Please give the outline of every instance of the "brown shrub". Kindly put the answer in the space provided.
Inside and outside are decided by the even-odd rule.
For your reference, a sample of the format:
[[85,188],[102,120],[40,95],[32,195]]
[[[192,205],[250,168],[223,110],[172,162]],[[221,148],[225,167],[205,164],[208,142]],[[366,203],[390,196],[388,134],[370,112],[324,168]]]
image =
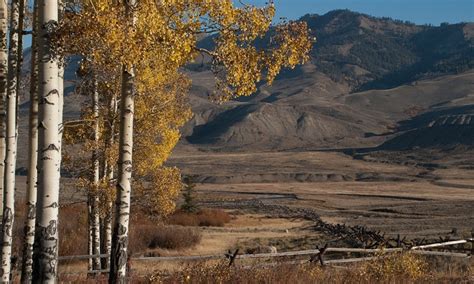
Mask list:
[[203,209],[196,213],[189,213],[181,211],[176,212],[168,218],[168,223],[171,224],[185,226],[207,226],[222,227],[231,220],[231,217],[226,211],[217,209]]
[[155,230],[154,236],[149,244],[149,248],[154,249],[154,248],[175,249],[182,249],[192,247],[199,243],[201,239],[201,235],[199,231],[195,229],[191,228],[175,226],[161,226]]
[[[82,255],[87,254],[87,212],[84,204],[74,204],[60,207],[59,212],[59,223],[58,227],[59,231],[59,255]],[[13,255],[21,256],[23,247],[24,233],[24,227],[26,219],[27,209],[26,203],[23,199],[15,203],[14,237]]]
[[201,235],[199,231],[195,229],[178,226],[167,226],[149,218],[144,212],[137,212],[131,216],[129,246],[131,252],[136,253],[142,253],[149,249],[161,248],[166,249],[183,249],[191,247],[199,243],[201,239]]
[[68,205],[59,209],[59,217],[59,255],[63,256],[74,255],[84,255],[88,254],[88,226],[87,207],[83,204],[76,204],[72,205]]
[[199,225],[199,221],[196,214],[194,213],[189,213],[181,211],[177,211],[172,215],[168,217],[167,222],[169,224],[185,226],[197,226]]
[[143,252],[147,250],[150,243],[154,235],[157,228],[160,224],[156,220],[152,220],[145,212],[139,210],[131,212],[130,226],[129,245],[129,251],[132,253],[130,254]]
[[13,234],[13,243],[12,252],[13,256],[21,256],[22,251],[23,247],[24,235],[24,226],[26,218],[26,210],[27,212],[26,203],[22,200],[15,202],[15,214]]

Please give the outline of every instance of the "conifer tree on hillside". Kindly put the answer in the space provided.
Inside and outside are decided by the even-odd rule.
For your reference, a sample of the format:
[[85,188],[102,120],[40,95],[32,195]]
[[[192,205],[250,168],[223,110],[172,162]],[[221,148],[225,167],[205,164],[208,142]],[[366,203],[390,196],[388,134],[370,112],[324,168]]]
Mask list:
[[183,180],[184,185],[183,194],[184,201],[181,207],[182,210],[189,213],[193,213],[198,211],[199,209],[195,201],[195,184],[193,181],[192,177],[186,176]]

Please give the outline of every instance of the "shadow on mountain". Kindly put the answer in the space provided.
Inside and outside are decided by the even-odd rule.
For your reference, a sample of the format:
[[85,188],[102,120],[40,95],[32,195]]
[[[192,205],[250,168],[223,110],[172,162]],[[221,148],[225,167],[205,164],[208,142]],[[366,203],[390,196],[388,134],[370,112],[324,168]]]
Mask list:
[[186,138],[190,143],[197,144],[211,144],[219,141],[220,136],[225,133],[228,129],[230,125],[236,124],[244,119],[247,115],[255,110],[258,106],[250,104],[251,105],[246,105],[238,106],[229,110],[223,112],[218,115],[210,122],[206,124],[195,127],[192,134]]
[[450,107],[431,111],[417,116],[409,120],[400,122],[399,132],[400,134],[388,140],[379,146],[372,149],[376,151],[383,150],[410,150],[420,148],[449,148],[457,145],[474,146],[474,105],[465,105],[467,106]]

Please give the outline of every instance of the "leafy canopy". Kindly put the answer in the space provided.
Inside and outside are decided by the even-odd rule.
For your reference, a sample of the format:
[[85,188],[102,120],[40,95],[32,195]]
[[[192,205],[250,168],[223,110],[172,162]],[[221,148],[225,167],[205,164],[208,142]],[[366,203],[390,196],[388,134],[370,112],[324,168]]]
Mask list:
[[[192,116],[186,97],[191,82],[182,69],[185,65],[194,61],[198,55],[210,56],[216,80],[216,92],[213,98],[219,103],[236,97],[252,95],[257,89],[257,84],[263,80],[271,84],[282,68],[292,68],[308,60],[312,42],[305,22],[289,22],[272,27],[271,22],[275,12],[273,4],[260,8],[247,5],[241,8],[235,7],[231,0],[142,0],[130,8],[125,3],[114,0],[85,0],[68,4],[66,13],[59,26],[55,39],[59,53],[82,55],[87,63],[87,68],[99,82],[102,101],[109,101],[112,96],[119,97],[122,66],[127,70],[134,69],[136,94],[134,115],[135,119],[134,174],[140,192],[145,196],[154,196],[146,199],[162,214],[170,214],[174,209],[174,202],[182,186],[178,169],[162,167],[180,138],[179,128]],[[198,41],[206,35],[212,35],[215,39],[214,49],[199,48]],[[116,158],[117,152],[109,149],[104,153],[108,162]],[[268,43],[265,48],[258,48],[256,42],[265,39]],[[106,127],[102,133],[107,133]]]

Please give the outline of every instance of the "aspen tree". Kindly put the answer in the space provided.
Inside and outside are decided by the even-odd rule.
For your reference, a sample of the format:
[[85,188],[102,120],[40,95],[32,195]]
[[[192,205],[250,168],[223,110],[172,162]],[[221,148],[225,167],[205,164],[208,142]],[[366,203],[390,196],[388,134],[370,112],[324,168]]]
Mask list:
[[[92,102],[94,126],[94,147],[92,156],[93,174],[93,178],[92,185],[93,185],[91,197],[91,216],[88,218],[91,220],[92,238],[92,253],[96,255],[100,254],[100,228],[99,203],[100,175],[99,148],[100,131],[99,108],[99,102],[98,83],[96,78],[94,78],[93,83]],[[101,266],[100,257],[93,258],[93,269],[98,270]]]
[[[125,269],[127,260],[128,218],[130,210],[131,179],[133,172],[134,188],[143,187],[143,192],[149,196],[159,196],[174,190],[178,174],[176,170],[163,168],[162,165],[179,139],[179,125],[188,118],[188,112],[183,112],[182,96],[176,95],[174,91],[186,78],[181,68],[194,60],[199,53],[204,53],[212,57],[212,69],[216,78],[216,93],[214,97],[217,101],[224,101],[237,97],[250,95],[257,90],[257,84],[263,80],[271,83],[282,68],[292,68],[307,60],[312,43],[305,23],[291,22],[272,27],[268,48],[257,48],[256,40],[264,40],[269,32],[274,11],[273,4],[263,8],[248,6],[236,8],[231,0],[218,0],[200,1],[188,0],[140,1],[133,5],[133,18],[129,14],[127,3],[112,3],[106,0],[82,1],[82,7],[65,19],[61,27],[59,42],[69,52],[83,55],[88,58],[95,69],[120,65],[124,66],[120,114],[119,168],[117,175],[116,225],[114,229],[110,282],[125,282]],[[215,46],[212,50],[198,47],[198,37],[206,33],[215,35]],[[136,180],[144,177],[151,178],[153,184],[166,184],[165,180],[169,179],[168,185],[154,191]],[[173,198],[167,199],[155,198],[158,209],[173,210]],[[132,167],[132,149],[135,153]],[[133,141],[133,134],[138,138]]]
[[53,50],[52,39],[58,23],[58,0],[40,0],[38,6],[39,23],[38,48],[38,59],[39,69],[38,76],[39,88],[38,92],[39,98],[39,136],[38,149],[39,153],[38,174],[37,215],[36,221],[33,272],[33,282],[52,283],[57,282],[58,231],[59,186],[60,176],[60,163],[61,159],[60,152],[61,145],[59,145],[60,137],[59,133],[60,93],[58,89],[58,78],[59,70],[58,59]]
[[[132,64],[124,64],[122,74],[122,85],[120,111],[119,151],[116,201],[115,206],[115,221],[113,231],[111,258],[110,263],[109,283],[126,283],[128,256],[128,235],[131,197],[132,165],[133,143],[133,135],[135,87],[135,70]],[[125,4],[126,6],[126,20],[133,29],[136,21],[136,16],[134,11],[136,4],[136,0],[131,0]]]
[[0,274],[3,283],[9,283],[11,271],[11,259],[13,234],[15,195],[15,176],[17,153],[17,138],[18,134],[17,117],[17,105],[19,86],[19,77],[21,66],[22,46],[23,21],[25,0],[13,0],[11,4],[10,25],[8,59],[7,88],[6,111],[6,149],[4,171],[4,201],[2,227],[2,267]]
[[[83,60],[80,66],[79,74],[81,78],[80,84],[77,89],[79,93],[90,98],[83,106],[80,120],[73,121],[70,125],[66,120],[65,135],[65,145],[76,145],[72,148],[72,159],[68,159],[70,151],[66,150],[66,167],[75,173],[78,181],[76,185],[80,188],[85,189],[88,197],[87,205],[88,209],[89,230],[88,253],[92,255],[110,252],[111,243],[111,212],[113,200],[113,180],[114,166],[117,162],[116,143],[114,142],[116,123],[116,106],[115,97],[119,88],[115,82],[121,73],[112,72],[100,73],[96,70],[88,68],[87,60]],[[89,258],[89,270],[101,269],[101,264],[99,258]],[[111,89],[111,80],[114,81],[114,85]],[[104,260],[104,266],[109,265]],[[100,250],[102,244],[104,251]]]
[[7,0],[1,0],[0,3],[0,212],[3,213],[3,202],[4,180],[4,168],[6,145],[5,137],[6,119],[6,108],[5,104],[6,100],[7,92],[8,52],[7,43],[8,23],[8,7]]
[[27,186],[27,198],[26,203],[27,209],[27,213],[25,222],[22,261],[21,279],[22,283],[29,283],[32,281],[33,263],[33,249],[35,230],[36,211],[37,189],[37,175],[38,153],[38,71],[37,56],[38,52],[37,39],[37,34],[38,28],[37,24],[38,10],[37,0],[35,0],[33,4],[32,34],[31,57],[30,90],[29,88],[30,98],[29,123],[28,130],[28,163]]
[[[110,97],[107,111],[108,113],[108,120],[103,120],[107,125],[103,128],[108,130],[105,144],[104,165],[104,169],[105,189],[106,191],[112,187],[114,176],[114,164],[117,164],[113,158],[113,151],[115,144],[115,129],[117,109],[117,100],[114,93]],[[101,220],[102,234],[102,253],[110,255],[112,248],[113,202],[108,198],[111,194],[106,194],[104,200],[105,208],[105,212],[104,216]],[[103,269],[110,269],[110,259],[108,256],[103,263]]]

